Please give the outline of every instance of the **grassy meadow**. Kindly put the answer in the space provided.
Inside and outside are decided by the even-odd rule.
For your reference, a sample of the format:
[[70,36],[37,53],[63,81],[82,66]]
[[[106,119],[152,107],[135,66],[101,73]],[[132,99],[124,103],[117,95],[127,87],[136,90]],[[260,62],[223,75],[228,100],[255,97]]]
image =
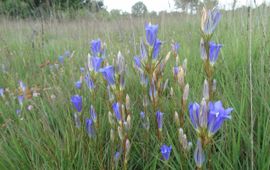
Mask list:
[[[40,20],[20,20],[0,18],[0,87],[7,89],[4,96],[0,98],[0,169],[112,169],[112,158],[120,144],[112,145],[110,141],[110,126],[108,120],[108,111],[112,108],[108,104],[106,94],[106,86],[100,82],[96,97],[91,97],[89,90],[84,83],[81,89],[76,89],[74,83],[80,79],[80,67],[86,66],[90,40],[99,38],[107,45],[107,56],[110,64],[120,50],[127,61],[126,92],[130,97],[132,116],[132,126],[129,138],[131,146],[128,162],[128,169],[195,169],[193,154],[196,144],[196,135],[189,118],[189,113],[186,111],[184,131],[193,144],[190,152],[184,153],[179,144],[178,137],[178,131],[174,123],[174,111],[181,107],[181,94],[177,93],[173,98],[169,97],[169,89],[176,86],[173,77],[172,69],[175,60],[171,57],[165,71],[165,77],[169,79],[167,94],[161,97],[159,107],[164,113],[164,119],[162,143],[158,141],[154,129],[150,128],[149,139],[145,141],[145,130],[141,127],[139,114],[143,108],[141,80],[133,67],[133,57],[139,54],[140,39],[145,40],[144,24],[148,22],[159,25],[158,38],[164,42],[159,55],[164,56],[171,50],[171,42],[175,41],[180,43],[179,55],[181,64],[186,57],[188,61],[186,80],[190,87],[188,102],[201,101],[203,84],[205,77],[202,60],[200,56],[200,15],[164,15],[157,17],[133,18],[125,17],[109,20],[104,20],[92,17],[58,21],[54,19]],[[248,56],[249,46],[248,14],[246,9],[239,10],[234,13],[222,11],[222,18],[213,36],[213,41],[223,44],[219,58],[216,64],[214,77],[217,81],[217,93],[214,99],[223,101],[224,107],[233,107],[232,119],[225,122],[215,137],[214,150],[211,156],[211,169],[252,169],[252,163],[254,169],[270,169],[270,163],[270,36],[270,8],[252,9],[251,44],[253,95],[250,94],[249,68],[250,64]],[[89,115],[90,104],[94,105],[100,122],[98,131],[99,137],[99,142],[88,137],[85,131],[85,124],[79,130],[74,126],[73,114],[75,109],[70,101],[70,97],[76,94],[83,96],[83,115]],[[16,110],[20,108],[17,98],[20,79],[28,86],[36,89],[41,95],[24,101],[22,111],[22,120],[16,115]],[[161,158],[160,147],[161,143],[173,146],[169,161],[165,161]],[[66,59],[58,68],[54,67],[59,58],[67,50],[73,52],[73,57]],[[253,136],[251,132],[251,104],[254,122]],[[124,168],[120,161],[116,169]],[[34,107],[30,110],[26,109],[30,105]],[[254,157],[252,157],[252,147],[254,152]],[[119,136],[116,131],[115,137]]]

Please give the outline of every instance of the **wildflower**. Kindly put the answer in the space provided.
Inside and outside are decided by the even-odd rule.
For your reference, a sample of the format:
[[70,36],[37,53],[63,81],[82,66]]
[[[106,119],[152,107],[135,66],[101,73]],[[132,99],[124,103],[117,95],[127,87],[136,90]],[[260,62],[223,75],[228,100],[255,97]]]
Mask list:
[[93,137],[95,136],[94,123],[92,119],[90,118],[91,119],[87,118],[86,121],[86,130],[88,134],[88,136],[92,138]]
[[93,81],[90,75],[88,74],[85,75],[85,80],[87,87],[91,90],[95,88],[94,82]]
[[23,95],[19,95],[21,96],[18,96],[18,101],[21,106],[23,105],[24,96]]
[[110,89],[110,86],[107,86],[107,94],[109,98],[109,101],[112,103],[113,102],[115,97],[114,96]]
[[176,42],[177,43],[172,43],[171,45],[172,51],[174,54],[178,54],[180,46],[180,44]]
[[124,73],[126,68],[125,61],[125,59],[119,50],[116,60],[116,68],[119,75],[120,73],[120,75]]
[[118,150],[114,155],[114,160],[116,163],[116,165],[119,160],[120,160],[121,154]]
[[111,129],[110,132],[110,139],[113,143],[115,139],[115,133],[113,129]]
[[141,61],[140,57],[136,56],[134,56],[134,63],[137,69],[140,69],[141,67]]
[[78,95],[75,95],[71,97],[71,101],[78,112],[81,112],[82,110],[82,97]]
[[64,62],[64,56],[59,56],[58,59],[59,63],[63,64]]
[[125,105],[128,112],[130,109],[130,98],[128,94],[126,96]]
[[98,53],[102,52],[101,51],[101,43],[100,39],[96,39],[98,40],[92,40],[91,43],[91,47],[92,55],[95,57],[97,57]]
[[98,72],[100,68],[103,61],[103,58],[98,57],[94,56],[90,56],[90,54],[88,54],[88,67],[89,71],[93,72],[92,71]]
[[163,157],[166,161],[169,160],[170,155],[172,147],[173,146],[168,146],[164,144],[160,147],[160,149],[161,153]]
[[152,56],[153,59],[157,59],[160,49],[162,42],[158,39],[157,38],[154,44]]
[[95,123],[97,120],[97,118],[95,110],[92,104],[90,108],[90,114],[91,118]]
[[209,100],[209,85],[207,80],[205,78],[203,88],[203,98],[207,100]]
[[26,91],[26,86],[20,79],[19,84],[19,86],[23,93]]
[[17,116],[20,117],[21,117],[21,111],[22,110],[18,109],[16,111]]
[[129,139],[126,139],[125,146],[126,152],[126,156],[129,154],[131,146]]
[[153,101],[156,99],[157,95],[156,87],[153,79],[152,82],[150,86],[149,93],[150,99]]
[[80,89],[82,85],[82,81],[80,80],[76,82],[75,83],[75,87],[78,89]]
[[205,46],[203,38],[201,38],[200,43],[200,48],[201,58],[205,61],[207,58],[206,49],[205,51]]
[[0,96],[3,97],[4,97],[4,88],[0,88]]
[[118,130],[117,128],[118,132],[118,135],[121,141],[125,138],[124,137],[123,130],[121,126],[118,126]]
[[222,46],[221,44],[217,44],[213,42],[209,42],[209,58],[210,62],[212,65],[217,61],[220,50]]
[[32,107],[34,106],[30,105],[26,108],[30,111],[34,108]]
[[109,111],[108,114],[108,119],[111,126],[113,126],[115,122],[114,121],[112,113]]
[[163,119],[163,114],[165,114],[159,111],[157,111],[156,114],[156,118],[158,126],[158,128],[161,132],[162,131]]
[[115,114],[115,116],[117,120],[117,121],[121,121],[122,119],[120,108],[118,101],[117,103],[114,103],[113,106],[113,110]]
[[180,122],[179,115],[177,111],[175,111],[174,118],[174,120],[177,126],[179,127],[180,126]]
[[110,66],[103,67],[105,68],[100,69],[100,71],[102,74],[104,78],[107,82],[109,85],[113,85],[115,84],[114,71],[114,67],[109,65]]
[[152,46],[153,46],[157,38],[158,29],[158,25],[153,25],[150,23],[145,26],[146,39],[149,45]]
[[76,128],[80,128],[81,124],[80,118],[78,114],[75,112],[73,115]]
[[63,56],[66,57],[70,57],[71,53],[71,52],[67,50],[67,51],[64,52]]
[[82,74],[85,70],[85,68],[84,67],[80,67],[80,71]]
[[208,123],[208,128],[209,136],[213,136],[221,127],[224,121],[228,119],[231,119],[231,114],[230,114],[233,110],[233,108],[230,108],[224,109],[221,101],[219,101],[212,103],[213,102],[209,102],[209,108]]
[[175,79],[176,79],[179,72],[179,67],[178,66],[174,66],[173,69],[173,74]]
[[180,128],[179,131],[179,140],[184,150],[189,151],[191,149],[192,145],[192,143],[190,142],[188,142],[187,137],[182,128]]
[[189,84],[186,84],[184,88],[183,99],[183,101],[187,101],[187,100],[189,93]]
[[209,35],[211,35],[213,33],[217,26],[221,18],[221,14],[220,11],[216,8],[211,9],[213,10],[208,10],[208,11],[204,8],[203,7],[201,22],[201,30],[202,30],[204,34]]
[[198,168],[202,168],[202,166],[205,160],[205,156],[204,153],[200,139],[197,140],[197,144],[194,154],[194,158],[196,165]]
[[144,112],[140,112],[140,117],[142,120],[142,127],[147,130],[149,130],[150,126],[150,122],[148,117],[146,116]]
[[143,41],[141,38],[140,45],[140,58],[142,59],[146,59],[147,57],[147,52]]
[[194,102],[195,103],[191,103],[189,104],[189,108],[190,118],[192,123],[195,129],[195,130],[199,130],[199,120],[200,116],[199,118],[200,109],[200,105],[198,103]]

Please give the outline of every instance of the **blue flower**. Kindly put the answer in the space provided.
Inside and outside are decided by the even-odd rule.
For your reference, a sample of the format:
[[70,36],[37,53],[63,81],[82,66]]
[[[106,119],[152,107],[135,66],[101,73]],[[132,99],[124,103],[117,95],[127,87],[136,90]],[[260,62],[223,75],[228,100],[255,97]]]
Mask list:
[[152,46],[153,46],[157,38],[158,29],[158,25],[153,25],[149,23],[149,25],[148,23],[145,27],[146,39],[149,45]]
[[86,84],[89,89],[91,90],[95,88],[94,82],[93,81],[90,75],[88,74],[86,74],[85,79]]
[[95,134],[94,123],[92,119],[88,118],[86,120],[86,130],[88,134],[89,138],[90,136],[91,138],[95,136]]
[[71,53],[71,52],[67,50],[67,51],[64,52],[63,56],[66,57],[70,57]]
[[59,56],[58,59],[59,63],[63,64],[64,62],[64,56]]
[[136,68],[140,69],[141,67],[141,58],[137,56],[134,56],[134,63],[136,67]]
[[80,71],[82,74],[85,70],[85,68],[84,67],[80,67]]
[[78,95],[75,95],[71,97],[71,101],[78,112],[81,112],[82,110],[82,97]]
[[209,42],[209,59],[211,64],[213,65],[216,61],[218,58],[219,53],[222,46],[221,44],[217,44],[213,42]]
[[4,88],[0,88],[0,96],[3,97],[4,95]]
[[117,163],[119,161],[121,154],[118,150],[114,155],[114,161]]
[[170,155],[172,147],[173,146],[168,146],[164,144],[160,147],[160,150],[163,157],[165,160],[169,160]]
[[26,91],[26,86],[20,79],[19,84],[19,86],[23,93],[24,92]]
[[101,43],[100,39],[96,39],[98,40],[92,40],[91,43],[91,47],[92,55],[95,57],[97,57],[98,53],[102,52],[101,51]]
[[82,81],[80,80],[76,82],[75,83],[75,87],[78,89],[80,89],[82,85]]
[[103,68],[100,69],[100,71],[102,74],[104,78],[107,82],[109,85],[113,85],[115,84],[114,71],[114,67],[110,65],[108,66],[107,66]]
[[142,120],[143,119],[145,118],[145,113],[144,112],[140,112],[140,116]]
[[178,54],[180,46],[180,44],[176,42],[177,43],[174,43],[171,45],[172,51],[173,52],[176,54]]
[[231,119],[231,114],[230,114],[233,110],[233,108],[230,108],[224,109],[221,101],[219,101],[212,103],[213,102],[209,102],[209,108],[208,123],[208,131],[210,136],[214,135],[221,127],[224,121],[228,119]]
[[18,96],[18,101],[21,106],[23,105],[24,96],[23,95],[19,95],[21,96]]
[[221,14],[219,10],[216,8],[213,9],[208,11],[204,9],[203,12],[202,23],[201,28],[204,33],[209,35],[213,33],[217,26],[221,18]]
[[152,56],[153,59],[157,59],[160,49],[162,42],[158,39],[157,38],[154,44]]
[[97,120],[97,118],[95,110],[93,106],[91,104],[90,111],[90,115],[93,121],[96,122]]
[[20,117],[21,115],[21,111],[22,110],[18,109],[16,111],[17,116]]
[[103,59],[99,57],[91,57],[90,60],[91,60],[90,63],[91,63],[90,70],[91,72],[91,68],[96,72],[98,72],[100,68],[103,61]]
[[195,150],[194,153],[194,159],[197,167],[200,168],[201,168],[205,160],[205,156],[204,153],[200,139],[197,140],[197,145]]
[[113,103],[113,106],[112,107],[115,114],[115,116],[117,120],[117,121],[121,121],[122,119],[120,108],[120,104],[117,102],[118,103]]
[[175,78],[177,78],[178,73],[179,71],[179,67],[178,66],[174,66],[173,69],[173,73]]
[[199,124],[200,114],[200,105],[198,103],[194,102],[195,103],[191,103],[190,102],[189,107],[190,118],[194,128],[195,128],[197,131],[200,126]]
[[161,130],[162,130],[163,120],[163,114],[165,114],[159,111],[157,111],[156,114],[156,118],[158,126],[158,129]]

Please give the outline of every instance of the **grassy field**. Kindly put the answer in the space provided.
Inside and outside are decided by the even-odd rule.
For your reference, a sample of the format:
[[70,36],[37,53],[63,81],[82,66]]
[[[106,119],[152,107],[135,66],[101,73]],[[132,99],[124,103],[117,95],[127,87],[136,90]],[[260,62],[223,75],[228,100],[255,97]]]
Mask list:
[[[143,110],[143,91],[139,81],[139,77],[133,67],[133,57],[139,54],[139,44],[141,38],[145,39],[144,30],[144,25],[147,21],[159,25],[158,38],[164,42],[159,55],[164,56],[170,51],[171,41],[177,41],[181,45],[179,54],[181,63],[186,57],[188,61],[186,80],[190,87],[188,102],[201,101],[203,84],[205,77],[202,60],[200,56],[200,16],[167,16],[154,18],[120,18],[109,21],[105,21],[93,18],[61,21],[51,20],[42,21],[38,20],[10,20],[3,18],[0,21],[0,88],[6,88],[5,96],[0,98],[0,169],[111,169],[113,156],[121,144],[110,142],[110,126],[108,120],[108,112],[111,108],[106,97],[106,86],[102,83],[98,84],[99,88],[95,97],[91,97],[89,90],[84,83],[81,90],[75,88],[74,83],[80,79],[80,67],[85,67],[91,40],[99,38],[106,43],[108,60],[110,64],[120,50],[128,63],[125,92],[130,96],[132,115],[132,127],[129,133],[129,138],[131,145],[128,162],[128,169],[194,169],[195,165],[193,154],[196,143],[196,134],[190,122],[188,111],[185,115],[185,123],[184,130],[193,146],[190,152],[185,152],[181,149],[178,139],[178,130],[174,123],[174,111],[181,107],[181,94],[177,93],[172,99],[166,95],[162,96],[158,107],[164,114],[163,138],[161,143],[156,136],[154,127],[150,128],[147,141],[145,137],[145,131],[141,126],[139,113]],[[217,82],[217,94],[215,99],[223,101],[224,107],[233,107],[232,120],[226,121],[220,131],[215,135],[214,150],[211,156],[211,169],[251,169],[252,161],[255,169],[270,169],[270,163],[270,68],[270,19],[269,8],[252,10],[252,42],[251,46],[253,95],[250,97],[249,60],[248,56],[249,46],[248,15],[246,10],[239,10],[235,14],[222,12],[223,16],[212,39],[223,45],[218,61],[215,65],[215,78]],[[88,116],[91,103],[95,107],[100,123],[97,131],[99,140],[89,138],[84,127],[77,129],[74,124],[73,118],[74,108],[69,98],[75,94],[80,94],[83,98],[83,115]],[[35,87],[41,95],[24,101],[22,111],[22,119],[16,115],[16,110],[20,108],[17,98],[20,79],[29,87]],[[165,77],[169,79],[169,87],[177,87],[173,80],[172,68],[175,60],[171,57],[165,71]],[[164,143],[173,147],[169,161],[165,161],[161,158],[160,147]],[[58,56],[62,55],[66,50],[73,51],[73,57],[66,60],[56,69],[54,63],[58,62]],[[254,122],[253,136],[251,132],[251,104]],[[117,168],[122,169],[123,165],[120,160]],[[26,109],[30,105],[34,107],[30,110]],[[254,153],[253,161],[251,155],[253,149]],[[251,135],[254,143],[252,148]],[[115,138],[119,138],[116,131]]]

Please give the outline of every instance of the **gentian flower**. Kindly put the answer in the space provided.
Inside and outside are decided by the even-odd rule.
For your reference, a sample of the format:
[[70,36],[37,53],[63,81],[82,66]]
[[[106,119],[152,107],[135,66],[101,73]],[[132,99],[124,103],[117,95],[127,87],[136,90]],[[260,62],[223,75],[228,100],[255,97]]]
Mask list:
[[134,63],[137,69],[140,69],[141,67],[141,58],[137,56],[134,56]]
[[149,45],[152,46],[153,46],[157,38],[158,29],[158,25],[153,25],[149,23],[149,25],[148,23],[145,27],[146,39]]
[[20,79],[19,84],[19,86],[23,93],[24,92],[26,91],[26,86]]
[[180,44],[176,42],[176,43],[171,44],[172,52],[175,52],[173,53],[178,54],[180,46]]
[[80,89],[82,85],[82,81],[81,80],[77,80],[79,81],[75,82],[75,87],[78,89]]
[[200,106],[199,104],[195,102],[196,103],[191,103],[189,104],[189,108],[190,118],[194,128],[197,130],[198,130],[200,126],[199,127],[200,112]]
[[0,96],[3,97],[4,95],[4,88],[0,88]]
[[115,65],[117,70],[115,70],[119,73],[117,74],[123,74],[125,72],[126,68],[125,59],[119,50],[116,60]]
[[121,121],[122,119],[121,111],[120,110],[120,106],[118,102],[116,103],[114,103],[112,107],[115,114],[115,116],[117,120],[117,121]]
[[197,145],[195,150],[194,153],[194,158],[196,165],[198,168],[202,168],[202,166],[205,160],[205,156],[204,153],[200,139],[197,140]]
[[160,43],[162,42],[158,39],[157,38],[154,44],[152,56],[153,59],[157,59],[160,49],[162,43]]
[[213,33],[217,26],[221,18],[221,14],[219,10],[216,8],[213,9],[208,11],[204,8],[202,13],[201,26],[201,30],[202,30],[204,34],[211,35]]
[[18,96],[18,101],[21,106],[23,105],[24,96],[23,95],[19,95],[21,96]]
[[91,105],[90,110],[90,115],[93,121],[96,122],[97,120],[97,118],[95,110],[93,106],[94,105]]
[[107,66],[103,68],[102,68],[99,70],[102,74],[104,78],[107,82],[109,85],[113,85],[115,84],[114,71],[114,67],[112,66]]
[[63,64],[64,62],[64,56],[59,56],[58,59],[59,63]]
[[158,126],[158,128],[161,132],[162,131],[163,119],[163,114],[165,114],[159,111],[157,111],[156,114],[156,118]]
[[168,146],[164,144],[160,147],[160,149],[161,153],[163,157],[166,161],[169,160],[170,155],[172,147],[173,146]]
[[121,154],[118,150],[114,155],[114,161],[117,163],[119,161]]
[[221,127],[224,121],[228,119],[231,119],[231,114],[230,114],[233,110],[233,108],[230,108],[224,109],[221,101],[219,101],[212,103],[213,102],[209,102],[209,108],[208,123],[208,131],[210,136],[214,135]]
[[149,130],[150,126],[149,118],[146,116],[144,112],[140,112],[140,117],[142,120],[142,127],[147,130]]
[[82,74],[85,70],[85,68],[84,67],[80,67],[80,71]]
[[211,64],[213,65],[216,61],[218,58],[219,53],[222,46],[221,44],[217,44],[213,42],[209,42],[209,59]]
[[63,56],[66,57],[70,57],[71,53],[71,52],[67,50],[67,51],[64,52]]
[[95,136],[95,134],[94,123],[92,119],[87,118],[86,121],[86,130],[88,134],[89,137],[91,138]]
[[86,84],[89,89],[91,90],[95,88],[94,82],[93,81],[90,75],[88,74],[86,74],[85,79]]
[[78,95],[75,95],[71,97],[71,101],[78,112],[81,112],[82,110],[82,97]]
[[230,114],[233,109],[231,108],[224,109],[221,101],[213,102],[215,103],[209,102],[209,110],[208,110],[205,99],[203,99],[201,105],[201,106],[197,103],[190,103],[189,108],[190,118],[192,123],[194,127],[197,132],[200,132],[201,128],[207,129],[209,137],[213,136],[220,128],[225,120],[230,119],[231,119],[231,115]]
[[92,71],[98,72],[100,68],[103,61],[103,58],[92,56],[91,57],[89,53],[88,56],[88,67],[89,71],[93,72]]
[[97,57],[98,53],[102,52],[101,51],[101,43],[100,39],[96,39],[98,40],[92,40],[91,43],[91,47],[92,55],[95,57]]

